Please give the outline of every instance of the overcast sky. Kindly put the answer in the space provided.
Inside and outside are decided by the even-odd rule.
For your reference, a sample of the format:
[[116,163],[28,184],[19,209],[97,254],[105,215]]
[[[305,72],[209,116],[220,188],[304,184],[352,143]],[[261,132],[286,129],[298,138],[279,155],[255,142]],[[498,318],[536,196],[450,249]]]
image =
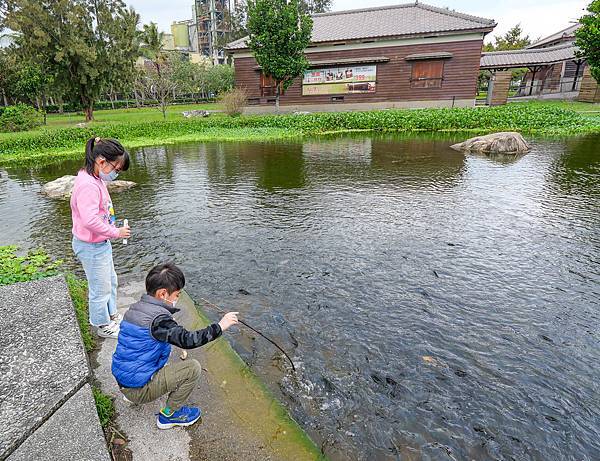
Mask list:
[[[441,7],[447,7],[466,13],[493,19],[499,24],[491,35],[502,34],[517,23],[521,23],[524,30],[532,39],[543,37],[569,26],[571,22],[583,15],[585,7],[592,0],[498,0],[494,1],[478,0],[426,0],[425,3]],[[163,0],[125,0],[128,4],[133,6],[141,16],[142,22],[146,23],[152,21],[158,23],[161,30],[170,32],[170,23],[177,20],[191,19],[193,0],[171,0],[167,2]],[[333,0],[333,11],[364,8],[365,2],[357,0]],[[381,6],[392,5],[396,3],[409,3],[404,0],[395,1],[391,0],[369,0],[368,6]]]

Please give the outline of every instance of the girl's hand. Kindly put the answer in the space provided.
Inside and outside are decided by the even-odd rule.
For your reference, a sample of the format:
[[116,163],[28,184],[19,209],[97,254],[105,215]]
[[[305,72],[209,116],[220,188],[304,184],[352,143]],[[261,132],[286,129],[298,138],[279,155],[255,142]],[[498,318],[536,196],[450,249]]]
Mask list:
[[222,319],[218,322],[223,332],[224,331],[226,330],[230,327],[238,323],[238,321],[237,314],[240,312],[230,312],[226,314],[225,314]]
[[119,234],[119,238],[124,238],[122,239],[129,238],[131,235],[130,226],[124,226],[120,228],[118,228]]

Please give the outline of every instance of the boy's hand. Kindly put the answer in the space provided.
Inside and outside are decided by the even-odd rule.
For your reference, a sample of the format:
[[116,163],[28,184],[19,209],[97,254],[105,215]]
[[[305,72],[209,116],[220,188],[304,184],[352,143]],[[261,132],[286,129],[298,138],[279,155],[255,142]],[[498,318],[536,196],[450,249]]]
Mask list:
[[130,227],[128,226],[124,226],[120,228],[118,228],[119,234],[119,238],[123,238],[125,239],[130,237],[131,235]]
[[222,330],[223,331],[227,330],[230,327],[238,323],[238,321],[237,314],[240,312],[230,312],[226,314],[225,314],[221,320],[218,323]]

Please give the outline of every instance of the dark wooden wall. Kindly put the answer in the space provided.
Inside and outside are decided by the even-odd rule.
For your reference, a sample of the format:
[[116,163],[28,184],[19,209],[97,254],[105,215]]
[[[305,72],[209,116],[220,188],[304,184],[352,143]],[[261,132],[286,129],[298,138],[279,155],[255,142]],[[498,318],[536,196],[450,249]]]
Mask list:
[[[343,94],[345,103],[396,101],[418,101],[435,100],[468,99],[475,97],[482,45],[482,40],[467,41],[387,47],[378,47],[356,50],[345,50],[309,53],[309,60],[320,61],[343,58],[378,57],[387,57],[390,61],[377,63],[377,79],[376,92],[371,94]],[[411,69],[411,62],[404,59],[407,55],[432,52],[450,52],[454,57],[444,60],[444,78],[441,88],[410,88]],[[243,87],[248,90],[249,98],[260,98],[260,72],[256,70],[257,64],[253,57],[239,58],[234,56],[236,87]],[[320,95],[302,96],[301,78],[297,78],[281,98],[281,104],[312,104],[331,103],[331,95]],[[261,98],[261,103],[267,103],[266,98]],[[336,67],[324,65],[320,67]]]

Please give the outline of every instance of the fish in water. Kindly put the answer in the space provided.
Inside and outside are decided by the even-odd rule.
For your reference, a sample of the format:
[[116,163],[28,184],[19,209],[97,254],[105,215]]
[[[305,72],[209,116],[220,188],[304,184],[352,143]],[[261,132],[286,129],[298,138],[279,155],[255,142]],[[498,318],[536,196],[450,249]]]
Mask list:
[[444,366],[442,362],[441,362],[437,359],[433,357],[429,356],[425,355],[427,356],[422,356],[422,359],[426,364],[437,367]]
[[288,333],[290,337],[291,341],[294,346],[294,347],[298,347],[299,344],[297,340],[292,333],[288,331]]
[[250,292],[246,291],[248,290],[243,289],[239,289],[238,292],[239,294],[246,295],[250,295]]

